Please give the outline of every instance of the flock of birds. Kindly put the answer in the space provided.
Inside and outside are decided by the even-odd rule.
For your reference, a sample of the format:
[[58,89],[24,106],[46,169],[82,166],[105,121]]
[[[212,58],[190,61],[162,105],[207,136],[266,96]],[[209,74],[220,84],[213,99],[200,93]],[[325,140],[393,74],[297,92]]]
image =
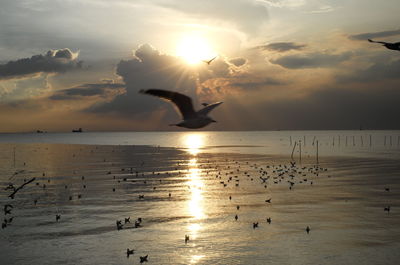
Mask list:
[[[289,192],[299,185],[311,187],[321,174],[327,174],[328,169],[318,165],[304,166],[299,166],[296,162],[292,161],[286,164],[268,165],[263,166],[260,164],[237,160],[227,160],[223,163],[219,163],[215,161],[204,161],[197,166],[201,169],[203,175],[221,185],[222,196],[226,196],[230,203],[234,201],[234,189],[241,187],[241,183],[245,182],[245,187],[251,187],[253,191],[255,185],[260,191],[265,189],[267,197],[262,199],[266,205],[273,204],[273,193],[267,188],[275,185],[286,186]],[[165,183],[161,176],[180,176],[189,170],[189,165],[179,162],[172,168],[172,172],[164,171],[150,171],[143,162],[135,167],[125,168],[121,168],[118,173],[114,168],[103,173],[106,176],[110,176],[110,181],[114,181],[115,185],[133,182],[135,183],[142,182],[150,187],[147,192],[157,191],[157,183]],[[63,185],[62,183],[54,184],[44,171],[41,177],[34,177],[30,179],[25,179],[21,185],[17,185],[13,183],[9,183],[3,190],[9,191],[9,200],[4,206],[4,219],[2,225],[2,230],[11,225],[13,221],[12,211],[14,210],[13,201],[26,186],[31,185],[43,191],[51,185]],[[131,216],[116,221],[116,227],[117,231],[134,228],[141,228],[143,224],[143,220],[140,216],[131,225]],[[252,229],[259,229],[262,223],[272,224],[272,217],[266,216],[264,220],[254,220],[252,223]],[[238,222],[241,207],[247,205],[232,204],[237,209],[233,219]],[[135,254],[135,249],[127,248],[126,253],[127,258]],[[85,176],[80,176],[81,181],[80,186],[84,187],[82,191],[86,190]],[[139,256],[140,263],[147,262],[149,255]],[[62,216],[58,211],[55,216],[55,222],[60,223]],[[138,200],[147,200],[145,194],[141,193],[137,195]],[[308,225],[302,230],[309,234],[312,228]],[[190,235],[185,234],[184,239],[186,245],[190,240]],[[23,170],[14,172],[14,176],[25,173]],[[35,207],[38,202],[38,197],[35,197],[33,203]],[[390,205],[383,209],[388,213],[390,212]],[[82,199],[82,194],[78,194],[75,198]],[[226,195],[225,188],[229,189],[229,196]],[[112,193],[116,192],[116,186],[113,186]],[[165,196],[172,197],[171,191]],[[72,196],[68,196],[68,201],[72,201]],[[390,190],[387,186],[384,191],[389,192]],[[66,184],[63,189],[69,188]]]

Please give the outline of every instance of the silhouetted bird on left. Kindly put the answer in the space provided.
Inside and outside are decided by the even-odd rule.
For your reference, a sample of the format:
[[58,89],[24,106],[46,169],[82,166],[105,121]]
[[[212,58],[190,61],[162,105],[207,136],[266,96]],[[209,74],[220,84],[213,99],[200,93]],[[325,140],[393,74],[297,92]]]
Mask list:
[[175,126],[187,128],[192,129],[197,129],[205,127],[211,123],[216,121],[207,116],[208,113],[216,107],[223,103],[221,102],[214,103],[206,106],[198,111],[194,110],[191,98],[187,96],[180,93],[166,90],[156,89],[149,89],[145,90],[140,90],[140,93],[159,97],[175,104],[184,120],[176,124],[171,124],[171,126]]
[[369,42],[375,43],[379,43],[386,47],[387,49],[400,51],[400,42],[392,43],[385,42],[379,41],[373,41],[372,39],[368,39]]
[[134,254],[134,249],[130,250],[128,247],[126,252],[127,254],[127,258],[129,258],[129,256]]

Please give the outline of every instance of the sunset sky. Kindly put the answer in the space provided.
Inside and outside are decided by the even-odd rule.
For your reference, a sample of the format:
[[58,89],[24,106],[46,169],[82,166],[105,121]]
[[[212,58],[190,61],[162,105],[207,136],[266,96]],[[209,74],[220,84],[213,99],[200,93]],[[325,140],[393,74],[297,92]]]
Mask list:
[[[211,115],[217,122],[204,129],[222,130],[359,129],[400,129],[400,51],[390,50],[379,44],[367,42],[368,38],[381,41],[400,42],[400,5],[398,0],[214,0],[210,1],[188,0],[118,0],[114,1],[102,0],[0,0],[0,132],[57,131],[69,131],[73,128],[81,127],[89,131],[164,130],[184,130],[167,126],[181,119],[171,105],[156,98],[138,93],[139,89],[156,88],[178,91],[193,97],[196,109],[204,102],[224,101]],[[218,56],[210,65],[201,62]]]

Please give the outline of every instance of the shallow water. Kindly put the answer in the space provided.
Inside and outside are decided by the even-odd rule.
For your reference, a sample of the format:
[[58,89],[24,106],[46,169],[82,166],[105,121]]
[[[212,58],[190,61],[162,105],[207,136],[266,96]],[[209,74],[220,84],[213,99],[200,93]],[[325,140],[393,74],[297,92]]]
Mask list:
[[0,134],[0,143],[52,143],[75,144],[108,145],[144,145],[181,148],[187,150],[192,153],[205,152],[253,154],[266,154],[289,155],[293,152],[294,159],[300,158],[300,144],[302,157],[316,157],[318,143],[319,156],[348,156],[363,157],[400,158],[400,131],[377,131],[360,130],[356,131],[236,131],[232,132],[192,131],[170,132],[95,132],[73,133],[30,133]]
[[[400,187],[399,182],[400,164],[397,159],[361,157],[322,157],[319,165],[322,169],[315,171],[315,157],[304,156],[301,163],[297,157],[296,171],[279,175],[286,170],[292,170],[289,155],[273,155],[205,153],[195,145],[181,149],[143,146],[111,146],[50,144],[1,144],[0,198],[1,206],[9,202],[14,206],[12,210],[13,222],[0,232],[0,259],[2,264],[139,264],[139,256],[149,255],[149,264],[395,264],[399,258],[400,236]],[[19,191],[13,200],[7,197],[11,193],[3,189],[11,182],[18,185],[33,177],[37,179]],[[144,218],[141,227],[133,229],[133,224],[126,224],[122,230],[116,230],[116,220],[122,220],[129,215],[132,223],[139,217]],[[126,258],[126,248],[135,249],[135,254]],[[388,205],[392,207],[389,214],[382,209]],[[15,148],[17,152],[15,164],[12,156]],[[55,214],[61,214],[60,222],[56,222]],[[253,222],[259,222],[259,228],[253,229]],[[186,234],[190,236],[188,243],[183,242]],[[309,234],[304,230],[308,225],[312,229]],[[264,184],[260,177],[270,177]],[[266,222],[267,216],[272,218],[271,225]],[[289,179],[295,183],[290,191]],[[271,197],[271,203],[264,202]]]

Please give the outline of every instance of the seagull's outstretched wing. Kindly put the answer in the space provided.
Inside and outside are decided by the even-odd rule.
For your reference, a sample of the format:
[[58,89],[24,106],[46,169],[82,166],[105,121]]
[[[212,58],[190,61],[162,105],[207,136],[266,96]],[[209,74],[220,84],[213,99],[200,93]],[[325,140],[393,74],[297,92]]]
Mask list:
[[386,42],[377,41],[371,40],[373,39],[368,39],[369,42],[375,43],[386,44],[390,44]]
[[153,95],[172,102],[176,105],[180,112],[183,118],[184,119],[188,119],[192,118],[196,116],[193,106],[191,98],[185,95],[181,94],[180,93],[171,91],[159,89],[151,89],[143,90],[143,89],[138,92],[145,94]]
[[206,116],[208,113],[216,107],[223,103],[224,102],[216,102],[218,103],[213,103],[206,106],[202,109],[197,112],[197,114]]

